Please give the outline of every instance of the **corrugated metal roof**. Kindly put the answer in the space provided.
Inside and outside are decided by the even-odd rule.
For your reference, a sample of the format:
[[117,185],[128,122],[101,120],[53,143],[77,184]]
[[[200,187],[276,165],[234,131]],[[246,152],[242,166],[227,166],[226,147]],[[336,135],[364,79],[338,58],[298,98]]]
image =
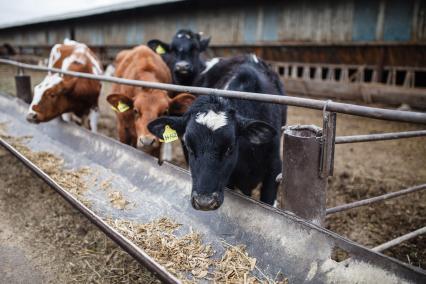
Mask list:
[[0,29],[4,29],[23,26],[36,24],[57,21],[67,20],[75,18],[79,18],[89,16],[93,16],[101,14],[114,12],[156,5],[158,5],[186,1],[184,0],[139,0],[135,1],[125,2],[121,3],[112,5],[104,6],[96,8],[56,15],[41,17],[28,20],[9,23],[4,24],[0,25]]

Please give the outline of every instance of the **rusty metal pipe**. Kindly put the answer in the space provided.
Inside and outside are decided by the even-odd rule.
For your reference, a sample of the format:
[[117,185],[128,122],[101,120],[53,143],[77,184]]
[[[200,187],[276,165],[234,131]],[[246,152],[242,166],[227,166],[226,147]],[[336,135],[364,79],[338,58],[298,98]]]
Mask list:
[[381,252],[392,247],[397,245],[403,242],[411,239],[426,233],[426,227],[424,227],[419,229],[401,236],[397,238],[382,244],[371,249],[373,251],[377,252]]
[[330,208],[326,210],[326,214],[332,214],[350,209],[367,205],[377,202],[383,201],[389,199],[398,197],[407,194],[415,192],[426,189],[426,184],[421,184],[423,185],[419,185],[398,191],[366,199],[357,201],[350,203]]
[[372,134],[364,135],[344,136],[340,136],[336,137],[335,142],[337,144],[354,143],[374,141],[391,140],[395,139],[408,138],[424,136],[426,136],[426,130],[420,130],[416,131],[397,132],[389,133]]
[[304,126],[297,126],[287,127],[284,133],[283,162],[283,180],[282,185],[283,193],[281,203],[285,209],[295,213],[296,215],[319,225],[323,224],[325,215],[327,176],[321,177],[320,170],[322,133],[322,129],[313,125],[306,125]]
[[233,91],[199,87],[193,87],[134,80],[105,76],[69,71],[65,71],[55,68],[51,68],[27,64],[5,59],[0,59],[0,63],[6,64],[29,70],[48,72],[49,71],[59,73],[76,77],[85,78],[115,83],[136,86],[179,92],[184,92],[202,95],[212,95],[235,98],[266,102],[287,105],[323,110],[324,106],[327,104],[327,111],[367,117],[385,120],[419,123],[426,124],[426,113],[391,110],[334,102],[329,102],[312,99],[287,96],[270,95],[266,94],[245,92]]

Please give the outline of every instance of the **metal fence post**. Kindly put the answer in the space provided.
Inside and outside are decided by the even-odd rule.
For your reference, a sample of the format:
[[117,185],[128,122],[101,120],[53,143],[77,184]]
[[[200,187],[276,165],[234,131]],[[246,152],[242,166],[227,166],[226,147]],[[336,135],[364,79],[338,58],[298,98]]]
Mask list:
[[29,104],[30,104],[32,100],[31,83],[31,77],[27,75],[24,74],[22,69],[20,68],[17,75],[15,77],[16,93],[17,97],[21,99],[25,102]]
[[290,211],[303,218],[319,225],[322,225],[325,218],[327,177],[322,177],[320,170],[322,155],[322,138],[323,132],[321,128],[313,125],[306,125],[304,126],[291,126],[286,128],[284,132],[283,165],[283,192],[281,202],[283,208]]

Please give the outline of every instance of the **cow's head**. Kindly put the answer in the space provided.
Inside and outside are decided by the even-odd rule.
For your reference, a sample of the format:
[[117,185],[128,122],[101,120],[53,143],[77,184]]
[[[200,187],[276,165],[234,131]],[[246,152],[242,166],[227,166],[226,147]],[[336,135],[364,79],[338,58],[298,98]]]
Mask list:
[[198,210],[213,210],[219,208],[223,202],[224,196],[224,188],[228,185],[232,173],[238,160],[240,143],[249,143],[256,145],[270,142],[276,134],[275,129],[267,123],[243,117],[230,107],[226,100],[219,98],[205,96],[197,99],[186,114],[181,117],[172,117],[168,116],[159,118],[153,121],[148,125],[148,129],[157,136],[161,138],[167,125],[175,130],[183,139],[189,155],[189,163],[192,179],[192,189],[191,198],[192,206]]
[[27,115],[27,121],[34,123],[45,122],[57,117],[64,113],[68,112],[72,103],[72,99],[70,95],[74,88],[77,80],[77,78],[68,76],[61,76],[58,74],[48,74],[41,83],[34,87],[34,96],[29,108]]
[[160,54],[171,70],[173,75],[174,82],[181,85],[191,85],[196,77],[202,70],[204,68],[204,64],[199,55],[206,50],[210,41],[210,38],[202,39],[200,33],[195,33],[190,30],[183,29],[178,31],[172,40],[171,44],[168,44],[156,39],[148,41],[148,46],[156,52]]
[[171,98],[168,96],[166,91],[153,89],[143,89],[142,91],[137,93],[133,98],[131,98],[124,94],[112,94],[107,97],[107,100],[116,112],[120,120],[124,122],[126,127],[130,129],[134,129],[137,141],[137,147],[149,152],[159,147],[159,140],[148,130],[147,125],[152,121],[163,115],[169,114],[172,115],[181,115],[186,112],[189,107],[196,98],[192,95],[187,93],[183,93]]
[[[82,79],[66,75],[53,74],[49,72],[42,82],[34,87],[34,96],[29,108],[27,115],[27,121],[34,123],[45,122],[57,117],[64,113],[72,111],[74,107],[82,103],[74,94],[85,93],[89,91],[99,93],[101,84],[99,82]],[[49,67],[53,67],[61,69],[64,71],[70,71],[86,73],[100,74],[101,70],[99,64],[86,45],[65,40],[66,44],[58,44],[53,47],[49,59]]]

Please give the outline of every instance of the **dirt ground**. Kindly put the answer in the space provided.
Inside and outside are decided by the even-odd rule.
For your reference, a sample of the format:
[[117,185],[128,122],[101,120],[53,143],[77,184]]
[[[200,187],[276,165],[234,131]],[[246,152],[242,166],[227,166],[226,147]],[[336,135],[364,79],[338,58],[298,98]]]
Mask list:
[[[143,278],[138,282],[147,283],[155,280],[141,267],[59,197],[10,155],[1,150],[0,156],[0,251],[17,250],[15,263],[22,261],[22,255],[28,260],[26,264],[36,279],[42,279],[46,282],[58,283],[93,282],[109,283],[120,282],[137,282],[136,279],[125,279],[126,275],[134,275],[134,271],[140,272]],[[402,140],[336,145],[335,166],[334,176],[329,179],[327,208],[353,201],[386,193],[426,182],[426,138],[411,138]],[[326,222],[327,228],[350,239],[368,247],[372,247],[411,231],[423,227],[426,223],[426,193],[422,192],[328,216]],[[337,123],[337,135],[350,135],[409,130],[424,129],[421,125],[383,121],[338,114]],[[426,236],[420,236],[385,252],[388,255],[426,269]],[[288,124],[322,124],[321,112],[301,108],[289,107]],[[102,113],[99,125],[100,133],[116,138],[114,115],[102,98],[100,108]],[[14,93],[14,86],[10,79],[15,71],[5,68],[0,68],[0,90]],[[42,74],[31,73],[33,86],[43,78]],[[106,265],[110,270],[104,275],[92,268]],[[181,154],[177,153],[176,163],[181,164],[183,160]],[[103,91],[103,96],[108,93],[108,84]],[[12,269],[8,269],[9,273],[17,273]]]

